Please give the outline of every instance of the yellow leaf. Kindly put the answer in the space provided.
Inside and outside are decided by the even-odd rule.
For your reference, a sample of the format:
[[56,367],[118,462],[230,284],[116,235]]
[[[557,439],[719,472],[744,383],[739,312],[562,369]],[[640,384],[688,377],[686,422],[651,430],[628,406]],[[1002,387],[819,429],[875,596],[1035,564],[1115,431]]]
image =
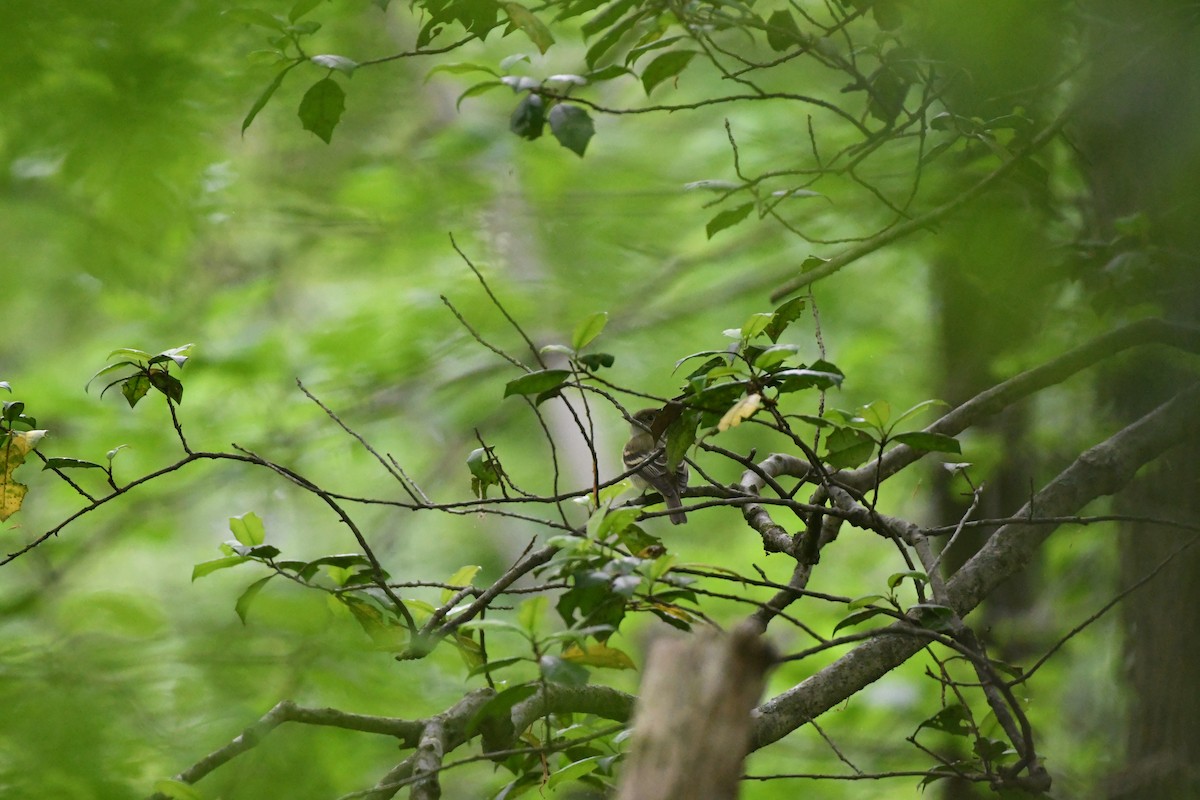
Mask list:
[[660,612],[690,624],[696,621],[696,617],[684,609],[675,605],[657,602],[653,602],[652,604],[656,610]]
[[591,643],[582,648],[577,644],[571,644],[564,651],[562,655],[564,659],[573,663],[603,668],[622,669],[637,669],[631,658],[624,652],[600,643]]
[[718,424],[718,431],[723,432],[730,428],[738,426],[743,421],[751,417],[761,406],[761,395],[753,393],[742,399],[727,411]]
[[10,431],[0,439],[0,521],[6,520],[20,509],[27,487],[15,481],[13,475],[16,469],[24,463],[26,457],[36,446],[38,441],[47,433],[44,429],[25,432]]
[[[460,568],[448,579],[447,584],[450,586],[465,587],[471,585],[473,579],[482,567],[478,565],[468,565]],[[457,590],[446,588],[441,592],[441,601],[443,604],[449,601],[453,597]]]

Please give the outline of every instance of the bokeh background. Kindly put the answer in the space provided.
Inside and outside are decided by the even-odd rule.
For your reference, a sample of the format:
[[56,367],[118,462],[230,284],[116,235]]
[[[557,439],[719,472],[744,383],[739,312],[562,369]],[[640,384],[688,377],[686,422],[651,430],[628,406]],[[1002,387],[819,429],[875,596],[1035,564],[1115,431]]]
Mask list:
[[[49,433],[41,452],[99,461],[116,446],[115,471],[124,481],[169,464],[180,455],[165,405],[151,398],[134,409],[88,380],[119,346],[156,351],[195,342],[183,379],[182,427],[196,449],[248,448],[350,495],[400,497],[400,488],[297,387],[297,379],[440,501],[470,497],[466,457],[482,434],[521,483],[548,490],[547,448],[526,406],[501,394],[516,370],[479,345],[442,300],[444,295],[486,340],[522,356],[521,343],[450,242],[451,236],[538,345],[567,341],[578,321],[599,310],[611,316],[598,348],[614,354],[613,382],[663,396],[677,391],[676,358],[729,342],[721,332],[772,306],[767,296],[812,254],[830,256],[838,246],[809,244],[768,219],[705,237],[715,195],[683,188],[690,182],[733,177],[727,120],[746,168],[761,170],[808,147],[804,120],[787,105],[751,104],[633,117],[596,115],[597,134],[582,159],[549,138],[527,143],[506,130],[513,97],[505,89],[455,104],[470,78],[428,71],[451,58],[402,60],[343,78],[349,105],[329,146],[301,128],[294,109],[310,80],[296,74],[243,134],[242,117],[274,73],[255,56],[264,33],[228,19],[221,1],[96,0],[88,3],[8,1],[0,9],[0,278],[3,294],[0,376]],[[321,598],[277,582],[261,595],[243,625],[233,602],[259,574],[233,569],[191,582],[192,565],[218,556],[231,517],[253,510],[266,521],[268,540],[294,559],[354,550],[354,541],[321,504],[263,470],[202,462],[163,478],[83,518],[0,573],[0,793],[8,797],[135,798],[224,743],[282,699],[364,713],[422,717],[449,706],[474,679],[450,647],[421,662],[397,663]],[[1047,150],[1048,194],[1039,201],[1019,185],[998,190],[934,232],[913,236],[816,285],[820,341],[848,379],[825,402],[842,409],[884,398],[897,410],[934,397],[954,402],[1148,307],[1103,305],[1070,265],[1089,182],[1064,142]],[[1028,706],[1061,797],[1094,797],[1121,756],[1126,706],[1117,620],[1105,617],[1073,639],[1028,688]],[[1117,425],[1094,376],[1080,376],[962,440],[976,480],[1016,482],[1018,498]],[[291,726],[198,785],[203,798],[332,797],[369,785],[398,755],[387,739]],[[1114,594],[1118,568],[1115,530],[1095,525],[1058,532],[995,624],[1020,659],[1035,656]],[[365,506],[356,517],[397,580],[443,580],[464,564],[481,564],[480,581],[497,576],[538,530],[484,514],[457,518]],[[938,12],[926,2],[926,45],[976,64],[980,83],[1023,85],[1067,68],[1079,35],[1056,15],[1061,4],[1022,4],[1021,14]],[[904,738],[937,709],[937,686],[918,658],[822,718],[822,731],[862,770],[921,769],[930,763]],[[409,49],[417,27],[405,8],[339,0],[320,6],[319,50],[367,59]],[[759,565],[777,581],[787,578],[731,508],[694,514],[685,530],[651,523],[681,563]],[[879,592],[897,568],[891,546],[850,530],[822,562],[812,588],[852,597]],[[850,178],[831,177],[793,213],[820,239],[866,236],[885,216]],[[880,505],[925,525],[952,522],[964,488],[932,463],[885,487]],[[8,553],[78,509],[81,499],[50,474],[27,465],[18,476],[31,487],[24,509],[0,528]],[[807,728],[750,759],[749,773],[847,772],[822,736]],[[849,782],[749,781],[746,798],[919,796],[916,777],[878,786]],[[584,42],[565,37],[544,57],[518,34],[471,45],[468,60],[490,63],[526,52],[531,74],[576,71]],[[924,176],[927,203],[949,197],[995,165],[966,154]],[[562,440],[563,485],[586,486],[590,468],[565,419],[550,415]],[[604,471],[616,475],[625,426],[616,410],[596,408]],[[478,764],[447,778],[450,797],[487,797],[505,781]],[[633,619],[613,641],[640,661],[645,639],[662,624]],[[808,315],[788,333],[810,361],[820,356],[815,317]],[[771,691],[788,687],[826,663],[817,658],[775,672]],[[814,604],[804,621],[828,631],[842,612]],[[704,93],[717,78],[700,72],[683,77],[677,91]],[[612,105],[640,103],[641,87],[606,89]],[[707,600],[710,616],[729,622],[746,608]],[[871,166],[882,181],[912,165],[885,158]],[[808,646],[799,631],[780,631],[781,649]],[[755,447],[752,433],[734,432],[725,447]],[[601,676],[632,691],[635,673]],[[1064,82],[1055,103],[1087,82]],[[821,80],[798,66],[797,85]]]

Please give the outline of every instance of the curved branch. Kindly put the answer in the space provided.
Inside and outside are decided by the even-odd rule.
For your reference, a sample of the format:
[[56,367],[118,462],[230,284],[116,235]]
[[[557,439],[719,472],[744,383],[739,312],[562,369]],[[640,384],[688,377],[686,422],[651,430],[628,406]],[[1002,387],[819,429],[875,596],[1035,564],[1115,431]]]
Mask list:
[[[1070,515],[1098,497],[1113,494],[1126,485],[1140,466],[1156,458],[1183,440],[1183,434],[1200,431],[1200,417],[1194,411],[1200,400],[1200,384],[1196,384],[1100,444],[1086,451],[1031,499],[1015,516]],[[756,710],[755,749],[778,740],[881,677],[919,651],[924,643],[908,637],[882,636],[860,646],[796,686],[766,702]],[[1055,527],[1015,523],[1000,528],[979,551],[946,584],[947,599],[962,617],[977,606],[997,585],[1026,566]]]
[[785,283],[771,293],[770,300],[776,302],[820,279],[829,276],[863,257],[919,230],[929,228],[944,218],[951,215],[983,194],[1024,160],[1050,142],[1058,134],[1068,118],[1068,113],[1064,112],[1047,126],[1020,152],[953,199],[919,217],[895,226],[845,250],[817,268],[796,277]]
[[[218,749],[174,777],[175,782],[194,784],[216,769],[255,747],[276,728],[287,722],[296,722],[313,725],[321,725],[392,736],[400,740],[402,746],[412,747],[418,742],[423,726],[421,722],[401,719],[353,714],[329,708],[313,709],[300,707],[289,701],[283,700],[226,745]],[[169,800],[165,794],[154,793],[148,800]]]
[[[1200,354],[1200,328],[1170,323],[1160,319],[1152,318],[1138,321],[1106,333],[1044,364],[1021,373],[982,392],[943,416],[923,431],[953,436],[1040,390],[1062,382],[1078,372],[1128,349],[1154,344],[1169,346],[1183,351]],[[839,483],[861,489],[865,489],[905,468],[927,454],[906,445],[898,445],[880,458],[852,471],[836,475]]]

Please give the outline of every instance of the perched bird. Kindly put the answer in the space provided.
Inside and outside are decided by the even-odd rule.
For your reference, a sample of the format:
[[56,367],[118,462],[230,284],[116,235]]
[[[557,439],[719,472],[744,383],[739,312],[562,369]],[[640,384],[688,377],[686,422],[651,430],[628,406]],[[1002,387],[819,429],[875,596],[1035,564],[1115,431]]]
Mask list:
[[[631,437],[624,447],[623,460],[627,469],[638,469],[631,476],[635,485],[641,489],[651,488],[663,496],[672,524],[686,523],[686,517],[682,509],[681,494],[688,486],[688,467],[682,460],[672,473],[668,473],[668,461],[665,449],[665,439],[661,436],[656,439],[651,430],[659,411],[653,408],[636,411],[631,422]],[[657,450],[657,455],[646,461]]]

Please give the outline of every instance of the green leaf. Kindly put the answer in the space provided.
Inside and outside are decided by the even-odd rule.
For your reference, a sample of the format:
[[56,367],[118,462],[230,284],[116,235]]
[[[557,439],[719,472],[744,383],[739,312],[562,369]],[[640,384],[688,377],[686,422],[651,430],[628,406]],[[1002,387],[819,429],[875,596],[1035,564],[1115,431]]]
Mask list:
[[244,556],[230,556],[196,564],[193,569],[191,580],[194,581],[199,578],[220,570],[230,568],[251,560]]
[[915,617],[918,624],[933,631],[943,632],[951,630],[955,614],[953,609],[943,605],[924,603],[911,606],[908,612],[910,617]]
[[550,774],[546,781],[546,790],[552,790],[559,785],[570,782],[589,774],[601,766],[602,756],[591,756],[574,762]]
[[282,69],[273,79],[254,102],[244,119],[241,126],[241,131],[243,135],[259,113],[265,106],[281,85],[288,72],[296,65],[293,63]]
[[[337,587],[345,586],[350,579],[354,574],[354,570],[350,568],[327,567],[325,573],[334,584]],[[305,562],[289,561],[278,561],[275,565],[282,569],[287,569],[299,573],[307,566]]]
[[312,132],[329,145],[333,131],[340,121],[345,105],[345,93],[338,83],[331,78],[325,78],[312,85],[302,99],[298,110],[298,114],[304,129]]
[[489,456],[487,448],[476,448],[468,455],[467,464],[470,472],[477,478],[490,484],[499,484],[499,467],[495,460]]
[[532,636],[536,636],[543,620],[549,604],[548,598],[542,595],[531,598],[520,603],[518,607],[518,623]]
[[841,386],[844,376],[837,367],[826,362],[813,363],[812,368],[799,368],[780,370],[771,375],[771,382],[777,386],[782,393],[792,393],[812,388],[823,390]]
[[834,627],[833,632],[835,635],[841,629],[857,625],[869,619],[884,613],[884,610],[879,608],[865,608],[867,609],[850,614],[842,620]]
[[548,118],[552,133],[560,144],[583,158],[588,144],[595,131],[593,122],[587,111],[580,107],[565,103],[558,103],[551,110]]
[[640,558],[648,558],[663,552],[663,546],[661,540],[645,532],[640,526],[632,524],[624,527],[617,532],[617,540],[633,555]]
[[930,148],[922,157],[920,161],[920,166],[923,167],[927,165],[943,154],[958,142],[958,138],[942,142]]
[[868,102],[868,113],[885,124],[891,124],[903,109],[905,100],[911,85],[891,67],[885,67],[875,73],[870,82],[870,92]]
[[346,553],[320,557],[311,561],[306,562],[308,567],[331,566],[344,568],[354,566],[363,566],[370,565],[370,561],[364,555],[357,553]]
[[1006,741],[998,739],[982,737],[974,740],[972,748],[977,755],[981,758],[988,761],[995,761],[1010,752],[1015,753]]
[[[628,52],[624,60],[625,66],[631,66],[642,56],[649,52],[665,48],[687,37],[681,36],[669,36],[671,37],[658,38],[653,40],[648,43],[635,47]],[[661,36],[662,31],[657,29],[654,33]]]
[[847,428],[843,428],[833,432],[826,440],[827,452],[822,458],[833,469],[847,469],[859,466],[867,460],[873,453],[876,447],[876,442],[864,431]]
[[498,77],[500,74],[487,65],[465,62],[454,62],[456,63],[442,64],[434,67],[427,72],[425,79],[426,81],[435,74],[443,72],[450,74],[465,74],[475,72],[483,72]]
[[712,357],[688,376],[689,379],[703,375],[718,367],[727,365],[732,359],[730,352],[723,349],[721,350],[707,350],[695,352],[678,359],[674,365],[674,369],[678,369],[681,365],[690,360],[697,358],[708,356]]
[[507,718],[511,710],[515,705],[532,696],[538,691],[536,685],[527,684],[512,687],[499,692],[479,709],[468,722],[466,728],[468,732],[474,732],[484,722],[490,719],[496,719]]
[[781,52],[805,41],[794,19],[788,10],[777,10],[768,18],[766,31],[768,45],[777,52]]
[[150,379],[144,374],[140,373],[137,375],[133,376],[122,382],[122,393],[130,407],[135,407],[138,402],[146,395],[151,387]]
[[921,450],[933,452],[961,453],[960,443],[952,437],[943,434],[915,431],[898,434],[893,437],[893,441]]
[[541,136],[543,132],[545,121],[544,101],[540,95],[530,93],[523,97],[511,114],[509,126],[511,131],[522,138],[529,140],[535,140]]
[[592,354],[586,354],[578,357],[577,361],[589,370],[594,371],[601,368],[612,367],[615,362],[615,357],[607,353],[594,353]]
[[347,75],[351,75],[359,66],[357,62],[343,56],[331,54],[319,54],[311,57],[310,61],[316,65],[341,72]]
[[665,452],[668,460],[668,469],[673,471],[684,458],[689,448],[695,443],[697,430],[701,416],[699,412],[692,410],[687,410],[669,425],[665,433],[666,439],[666,448]]
[[151,359],[151,355],[147,352],[131,348],[120,348],[109,353],[106,360],[111,360],[116,357],[138,361],[147,362]]
[[631,70],[617,64],[613,64],[601,69],[588,72],[586,77],[590,83],[594,84],[631,74]]
[[542,674],[546,680],[555,683],[576,686],[582,686],[588,683],[590,673],[585,667],[558,656],[546,654],[542,656],[538,662]]
[[543,55],[555,41],[548,27],[526,7],[514,2],[505,2],[503,7],[513,25],[526,34]]
[[581,30],[586,38],[600,31],[608,29],[634,4],[634,0],[615,0],[581,26]]
[[189,359],[188,352],[195,346],[193,342],[177,347],[166,350],[152,357],[148,363],[151,364],[161,363],[169,360],[173,362],[178,366],[182,368]]
[[890,405],[887,401],[881,400],[877,400],[867,404],[863,405],[856,410],[858,416],[865,420],[869,426],[883,433],[891,416],[891,410]]
[[629,526],[635,523],[642,513],[640,508],[621,508],[614,510],[610,510],[604,513],[594,532],[589,531],[590,536],[598,540],[605,540],[610,534],[619,533]]
[[492,630],[518,633],[523,637],[527,638],[527,632],[520,626],[506,620],[494,619],[477,619],[466,623],[460,627],[464,630],[483,630],[487,631]]
[[477,448],[469,454],[467,461],[468,468],[472,475],[472,488],[474,495],[480,499],[485,499],[488,487],[501,484],[500,473],[500,466],[496,459],[490,456],[486,448]]
[[596,312],[583,319],[576,325],[572,337],[572,348],[577,351],[582,349],[594,340],[604,329],[608,320],[608,312]]
[[237,543],[229,542],[230,546],[235,554],[262,561],[272,559],[280,554],[280,550],[272,545],[261,544],[249,546]]
[[176,404],[182,403],[183,385],[179,380],[164,369],[153,368],[149,370],[145,376],[151,385],[165,395]]
[[251,511],[242,515],[229,518],[229,527],[235,538],[241,544],[252,547],[263,544],[265,540],[265,528],[262,521],[255,512]]
[[[591,45],[585,55],[585,60],[589,69],[593,69],[602,57],[619,42],[626,33],[641,19],[649,12],[643,11],[637,11],[606,30],[606,32]],[[593,80],[599,80],[595,75],[590,75]],[[620,68],[627,72],[627,68]]]
[[801,274],[810,272],[829,262],[829,259],[825,259],[817,256],[810,255],[801,263]]
[[288,19],[293,23],[316,8],[324,0],[297,0],[288,14]]
[[44,464],[43,469],[67,469],[90,468],[98,468],[103,469],[103,466],[97,463],[73,458],[59,457],[47,459]]
[[497,88],[504,86],[504,82],[498,81],[487,81],[476,84],[470,87],[461,94],[456,101],[456,109],[460,108],[462,101],[470,97],[478,96]]
[[754,313],[743,324],[740,329],[740,338],[747,341],[755,338],[759,335],[764,332],[772,317],[771,313]]
[[[448,578],[447,583],[451,586],[458,586],[465,587],[470,586],[474,577],[483,568],[479,565],[465,565],[457,570]],[[444,588],[441,594],[441,603],[446,604],[459,590]]]
[[971,727],[969,723],[970,715],[966,708],[961,705],[953,705],[942,709],[933,716],[920,723],[917,732],[926,727],[953,735],[960,736],[968,736],[971,732]]
[[919,403],[906,410],[896,418],[894,425],[898,425],[901,422],[919,413],[927,408],[937,407],[940,408],[948,408],[951,406],[943,400],[931,399]]
[[285,31],[285,23],[280,19],[261,10],[249,8],[236,8],[223,11],[222,16],[239,23],[258,26],[281,32]]
[[918,571],[905,571],[890,575],[887,582],[889,589],[894,589],[907,578],[911,578],[916,583],[921,584],[927,582],[928,577],[924,572]]
[[249,586],[238,598],[235,605],[235,610],[244,625],[246,621],[249,608],[258,594],[276,574],[271,574],[257,581]]
[[455,633],[450,639],[469,671],[481,668],[485,665],[483,647],[470,636],[460,631]]
[[442,16],[438,16],[429,19],[422,27],[418,33],[416,40],[416,48],[422,48],[427,45],[442,32],[445,26],[446,19]]
[[692,405],[697,408],[716,416],[712,423],[724,415],[725,411],[742,397],[746,389],[746,383],[742,381],[728,381],[730,382],[717,383],[707,387],[694,395]]
[[20,401],[12,401],[3,403],[3,410],[0,416],[3,420],[10,423],[21,416],[26,405]]
[[501,5],[493,0],[458,0],[448,5],[453,18],[458,20],[467,31],[483,39],[490,30],[496,26]]
[[472,677],[476,675],[484,673],[493,674],[503,668],[528,661],[526,657],[512,657],[508,658],[490,661],[473,668],[469,670],[468,677]]
[[642,82],[646,93],[650,94],[655,87],[665,81],[679,75],[696,55],[696,51],[683,50],[664,53],[653,60],[642,73]]
[[706,226],[707,238],[711,239],[716,233],[737,224],[745,219],[754,208],[754,202],[749,202],[735,208],[721,211],[708,222]]
[[789,358],[799,353],[799,346],[787,344],[788,345],[774,345],[760,352],[754,359],[754,365],[758,368],[764,370],[769,370],[779,365]]
[[884,595],[872,594],[853,599],[847,605],[847,610],[852,611],[873,605],[877,601],[885,599]]
[[504,398],[515,395],[535,395],[560,388],[571,375],[570,370],[558,369],[548,369],[529,373],[507,383],[505,389]]
[[884,31],[891,31],[903,25],[903,18],[898,4],[890,0],[877,0],[872,7],[872,13],[879,28]]
[[764,331],[774,344],[790,324],[797,319],[806,307],[804,298],[797,297],[789,300],[776,309]]

